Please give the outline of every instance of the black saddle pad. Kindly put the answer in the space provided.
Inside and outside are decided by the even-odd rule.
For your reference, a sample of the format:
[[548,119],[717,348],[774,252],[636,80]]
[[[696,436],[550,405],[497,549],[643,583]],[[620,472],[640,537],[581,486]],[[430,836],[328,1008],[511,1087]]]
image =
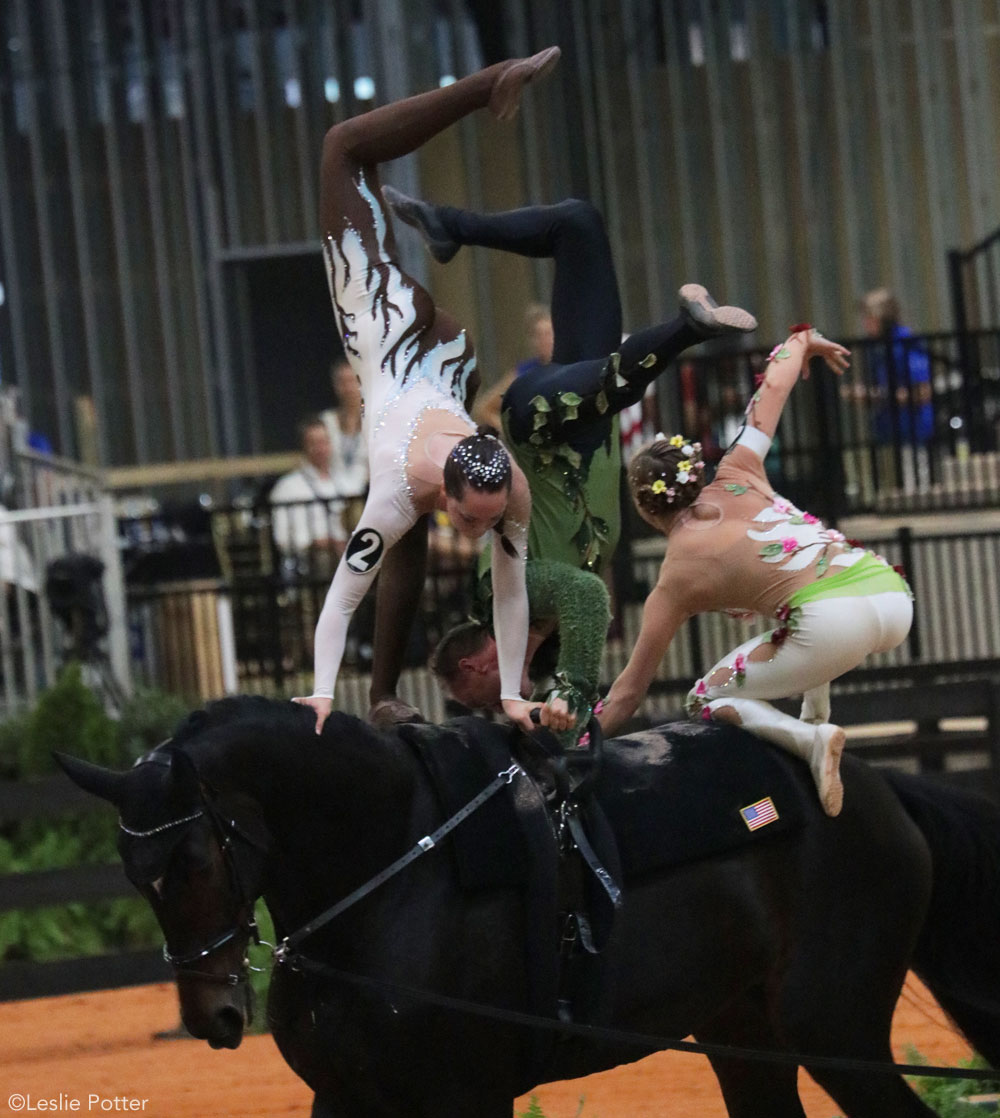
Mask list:
[[[509,746],[510,730],[480,718],[466,717],[452,720],[442,725],[411,723],[398,727],[399,735],[413,747],[425,766],[441,808],[442,822],[451,817],[488,786],[497,775],[512,764]],[[444,841],[454,856],[460,885],[467,889],[485,889],[522,886],[527,880],[527,858],[521,829],[518,825],[513,798],[507,789],[501,789],[453,830]]]
[[717,855],[799,828],[818,806],[807,766],[740,729],[726,725],[682,722],[670,724],[606,742],[604,767],[595,792],[618,842],[622,871],[626,880],[668,867]]

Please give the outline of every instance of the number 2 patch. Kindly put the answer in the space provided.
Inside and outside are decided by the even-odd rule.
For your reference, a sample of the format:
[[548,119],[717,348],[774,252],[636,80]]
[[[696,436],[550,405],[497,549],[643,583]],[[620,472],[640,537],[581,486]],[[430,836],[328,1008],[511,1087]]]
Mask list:
[[345,551],[344,560],[350,570],[360,574],[365,574],[373,570],[379,563],[384,553],[384,543],[382,537],[376,530],[367,528],[360,528],[352,536]]

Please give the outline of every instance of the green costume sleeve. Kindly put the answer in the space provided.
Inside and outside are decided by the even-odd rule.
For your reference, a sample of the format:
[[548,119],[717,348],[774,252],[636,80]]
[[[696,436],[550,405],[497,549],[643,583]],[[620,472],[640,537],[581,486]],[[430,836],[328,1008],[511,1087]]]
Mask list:
[[576,717],[576,728],[559,737],[564,745],[575,744],[581,728],[586,724],[597,700],[600,666],[611,615],[607,589],[602,580],[593,574],[562,563],[544,560],[531,560],[527,566],[527,580],[532,620],[556,619],[558,625],[560,648],[555,675],[556,686],[546,696],[564,698]]
[[[603,581],[597,575],[562,562],[529,559],[526,565],[526,579],[531,623],[556,621],[560,645],[555,674],[556,685],[545,697],[563,697],[577,718],[575,729],[558,736],[564,745],[575,744],[581,728],[589,718],[598,696],[600,665],[611,616],[608,591]],[[480,579],[476,614],[481,619],[490,617],[491,604],[488,577]]]

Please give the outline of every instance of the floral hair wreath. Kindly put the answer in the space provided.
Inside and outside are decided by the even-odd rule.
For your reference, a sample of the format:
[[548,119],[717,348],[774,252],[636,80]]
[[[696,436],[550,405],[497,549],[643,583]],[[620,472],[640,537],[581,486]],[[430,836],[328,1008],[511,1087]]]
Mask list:
[[671,447],[678,449],[684,457],[678,462],[674,475],[671,479],[665,475],[655,479],[646,489],[655,495],[664,497],[667,504],[673,503],[678,495],[678,488],[698,479],[705,469],[705,464],[701,457],[703,445],[699,442],[689,442],[683,436],[678,434],[668,438],[662,433],[658,433],[655,440],[668,442]]

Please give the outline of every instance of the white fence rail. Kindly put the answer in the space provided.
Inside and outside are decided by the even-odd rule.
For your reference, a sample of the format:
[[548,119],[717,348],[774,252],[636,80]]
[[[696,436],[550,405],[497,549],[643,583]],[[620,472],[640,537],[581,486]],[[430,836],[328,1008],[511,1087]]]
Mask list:
[[112,498],[102,488],[99,475],[62,460],[18,450],[12,456],[15,497],[21,507],[13,510],[0,506],[0,709],[9,714],[32,702],[41,690],[53,683],[63,663],[70,635],[64,622],[54,614],[46,593],[46,577],[53,561],[72,555],[90,555],[104,565],[101,581],[108,632],[94,651],[104,671],[109,672],[116,691],[128,692],[131,678],[124,584]]

